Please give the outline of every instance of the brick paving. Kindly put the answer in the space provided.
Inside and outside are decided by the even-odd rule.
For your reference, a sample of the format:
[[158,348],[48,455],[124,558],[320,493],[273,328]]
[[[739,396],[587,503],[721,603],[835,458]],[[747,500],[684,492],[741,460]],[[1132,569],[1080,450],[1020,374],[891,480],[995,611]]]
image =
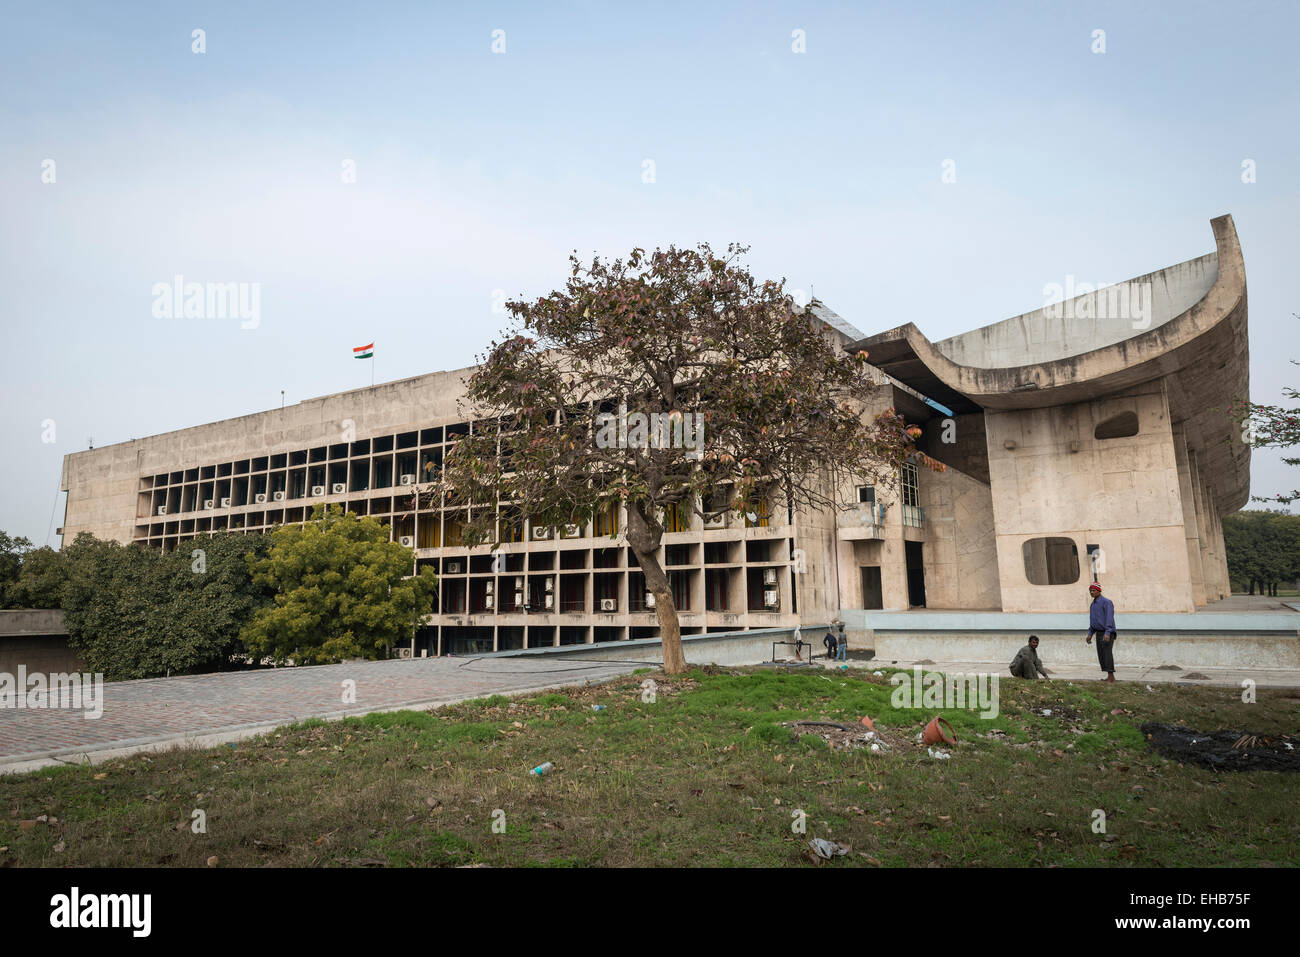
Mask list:
[[[103,713],[98,719],[87,719],[83,710],[0,708],[0,765],[42,758],[71,758],[90,752],[290,723],[311,718],[357,714],[419,704],[441,703],[499,693],[605,680],[635,670],[637,662],[600,663],[568,660],[432,658],[290,668],[108,683],[103,684]],[[343,703],[344,681],[355,681],[355,703]]]

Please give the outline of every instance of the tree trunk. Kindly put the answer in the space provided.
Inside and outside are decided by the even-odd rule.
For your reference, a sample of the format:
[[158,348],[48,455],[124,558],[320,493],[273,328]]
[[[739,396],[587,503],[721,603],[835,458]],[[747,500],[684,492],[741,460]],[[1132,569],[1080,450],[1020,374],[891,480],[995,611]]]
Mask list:
[[658,560],[658,550],[663,531],[660,525],[644,516],[639,507],[629,505],[627,509],[628,516],[627,539],[645,576],[647,590],[655,596],[655,610],[660,632],[664,673],[669,674],[681,674],[687,669],[682,645],[679,620],[666,574]]

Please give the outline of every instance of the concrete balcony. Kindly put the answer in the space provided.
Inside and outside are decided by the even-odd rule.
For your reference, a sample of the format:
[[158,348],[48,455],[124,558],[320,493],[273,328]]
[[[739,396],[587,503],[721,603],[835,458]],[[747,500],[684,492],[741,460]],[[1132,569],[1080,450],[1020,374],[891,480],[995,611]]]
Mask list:
[[883,540],[884,511],[878,503],[861,503],[848,510],[837,512],[837,529],[839,539],[845,541],[868,540]]

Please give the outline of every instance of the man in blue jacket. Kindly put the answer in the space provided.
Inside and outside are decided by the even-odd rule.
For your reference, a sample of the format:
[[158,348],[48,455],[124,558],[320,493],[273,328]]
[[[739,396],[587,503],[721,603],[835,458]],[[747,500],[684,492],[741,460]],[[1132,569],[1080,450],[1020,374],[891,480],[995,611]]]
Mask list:
[[1100,584],[1094,581],[1088,588],[1092,600],[1090,608],[1090,624],[1086,642],[1091,644],[1093,635],[1098,635],[1097,650],[1101,670],[1109,675],[1104,681],[1115,682],[1114,671],[1113,645],[1116,635],[1113,602],[1101,595],[1102,589]]

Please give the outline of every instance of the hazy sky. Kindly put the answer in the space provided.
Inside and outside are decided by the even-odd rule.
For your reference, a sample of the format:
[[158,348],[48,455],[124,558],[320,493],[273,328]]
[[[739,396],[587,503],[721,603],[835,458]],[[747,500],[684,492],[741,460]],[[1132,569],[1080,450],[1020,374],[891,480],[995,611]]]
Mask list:
[[[1213,251],[1210,218],[1233,213],[1244,251],[1249,292],[1252,397],[1279,403],[1283,385],[1300,381],[1295,258],[1300,210],[1300,87],[1295,50],[1300,8],[1290,3],[939,4],[589,3],[6,3],[0,4],[0,317],[8,344],[0,429],[0,528],[43,544],[64,516],[57,485],[64,453],[276,407],[283,388],[288,402],[370,384],[370,363],[351,359],[352,347],[374,341],[379,381],[469,365],[507,318],[493,311],[494,293],[541,295],[565,281],[568,252],[623,254],[637,245],[745,242],[754,274],[809,290],[867,334],[913,320],[933,341],[1042,306],[1047,283],[1118,281]],[[155,318],[153,286],[179,275],[188,281],[260,283],[260,321]],[[1272,452],[1254,453],[1254,494],[1294,489],[1298,476]],[[1243,160],[1254,160],[1256,182],[1243,183]],[[193,53],[193,30],[204,30],[205,53]],[[944,160],[953,160],[956,182],[942,182]],[[493,31],[504,31],[504,53],[493,53]]]

